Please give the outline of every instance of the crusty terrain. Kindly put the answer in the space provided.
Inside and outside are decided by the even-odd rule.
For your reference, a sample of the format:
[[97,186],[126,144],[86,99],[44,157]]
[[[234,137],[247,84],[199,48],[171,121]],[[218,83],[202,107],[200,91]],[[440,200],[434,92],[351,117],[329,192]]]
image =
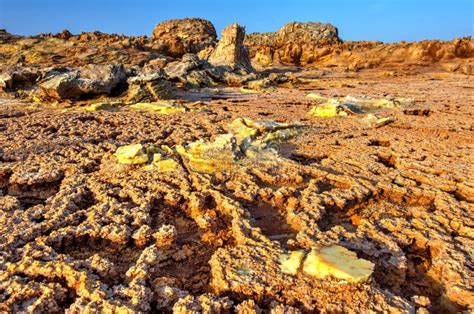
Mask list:
[[473,311],[473,218],[474,200],[473,39],[391,44],[341,41],[334,25],[317,23],[288,23],[276,33],[245,35],[245,29],[236,23],[225,28],[218,43],[212,23],[201,19],[168,20],[156,26],[153,38],[103,34],[98,32],[73,35],[68,32],[27,37],[11,35],[0,29],[0,312],[97,313],[308,313],[321,312],[452,313]]
[[[204,312],[228,312],[253,313],[262,310],[276,313],[306,311],[431,311],[454,312],[467,309],[473,304],[472,279],[474,178],[472,169],[473,141],[472,77],[460,74],[428,73],[388,77],[384,72],[332,73],[310,71],[297,74],[299,82],[264,93],[221,92],[192,94],[203,99],[208,110],[189,111],[167,115],[120,106],[113,110],[85,111],[75,105],[52,106],[4,99],[0,107],[0,209],[0,311],[82,312],[87,310]],[[200,139],[208,141],[229,132],[228,123],[242,117],[304,124],[297,136],[281,143],[276,154],[239,158],[238,167],[229,167],[229,171],[201,172],[191,170],[185,158],[173,155],[179,166],[175,171],[165,172],[119,163],[113,155],[119,146],[140,143],[145,147],[185,145]],[[338,243],[375,264],[374,276],[362,283],[315,279],[301,273],[290,275],[282,272],[279,265],[280,255],[290,250],[310,248]],[[355,117],[316,118],[307,114],[314,101],[305,97],[311,91],[328,97],[359,96],[416,98],[411,106],[383,113],[396,118],[395,122],[379,128],[367,128]]]

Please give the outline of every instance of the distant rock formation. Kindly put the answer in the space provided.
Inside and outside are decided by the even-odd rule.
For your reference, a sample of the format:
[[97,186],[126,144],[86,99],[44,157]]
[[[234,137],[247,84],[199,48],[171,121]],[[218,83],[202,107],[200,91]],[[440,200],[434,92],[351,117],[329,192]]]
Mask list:
[[472,74],[472,67],[466,59],[474,57],[474,41],[469,37],[445,41],[434,40],[414,42],[386,43],[374,41],[342,41],[338,36],[338,29],[330,24],[309,22],[305,23],[291,22],[285,25],[276,32],[272,33],[254,33],[245,37],[245,44],[249,47],[249,52],[253,65],[259,68],[269,66],[288,65],[305,66],[312,65],[326,67],[342,67],[352,71],[380,67],[394,67],[427,66],[437,63],[441,63],[443,68],[449,71],[457,71],[467,74]]
[[305,23],[296,22],[292,22],[283,26],[276,34],[276,41],[278,45],[293,44],[313,44],[318,43],[331,44],[341,42],[341,40],[338,36],[338,29],[332,25],[328,23],[309,22]]
[[222,31],[221,38],[216,47],[210,55],[207,61],[216,66],[222,66],[220,65],[230,66],[233,68],[240,68],[249,71],[253,71],[250,60],[247,48],[243,44],[245,36],[245,28],[235,23],[228,26]]
[[342,42],[338,35],[338,29],[332,25],[327,23],[307,22],[308,23],[292,22],[283,26],[276,33],[254,33],[247,36],[244,42],[252,48],[251,55],[256,57],[258,62],[263,65],[268,65],[274,63],[280,63],[297,64],[305,63],[312,58],[307,54],[316,46],[334,44]]
[[210,46],[215,45],[217,34],[213,24],[208,20],[197,18],[186,18],[182,19],[175,19],[162,22],[156,25],[153,31],[153,36],[155,41],[163,46],[163,50],[168,54],[174,57],[180,57],[186,53],[196,53]]

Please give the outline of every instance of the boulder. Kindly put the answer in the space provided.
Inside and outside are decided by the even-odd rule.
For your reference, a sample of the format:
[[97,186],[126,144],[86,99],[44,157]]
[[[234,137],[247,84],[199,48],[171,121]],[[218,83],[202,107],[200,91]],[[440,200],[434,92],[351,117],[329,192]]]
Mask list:
[[64,99],[78,98],[82,94],[80,90],[76,81],[79,76],[79,70],[75,70],[64,73],[53,72],[39,84],[39,85],[43,97],[59,100]]
[[167,80],[166,74],[161,69],[153,72],[149,70],[137,76],[128,79],[129,86],[127,96],[126,98],[128,103],[149,102],[154,102],[163,99],[167,99],[172,96],[173,88],[173,84]]
[[236,68],[244,69],[252,73],[253,70],[247,49],[243,44],[245,36],[245,29],[241,26],[235,23],[228,26],[222,31],[221,38],[216,47],[207,60],[215,66],[229,66],[235,69]]
[[67,40],[73,36],[70,32],[70,31],[66,29],[61,32],[55,35],[56,38],[60,39]]
[[93,64],[78,69],[72,70],[62,73],[54,71],[48,74],[46,78],[38,84],[44,97],[60,100],[65,99],[75,99],[92,95],[109,94],[121,83],[125,81],[126,75],[124,67],[116,65],[91,65]]
[[215,86],[216,84],[212,78],[208,70],[212,70],[212,66],[204,60],[199,59],[195,54],[185,54],[180,61],[175,61],[168,64],[164,69],[165,72],[169,79],[183,83],[186,87],[191,88],[206,87],[211,86]]
[[208,20],[197,18],[185,18],[183,19],[176,19],[164,21],[156,25],[153,31],[153,38],[158,45],[162,44],[162,49],[168,54],[174,57],[180,57],[186,53],[196,53],[210,46],[214,46],[217,36],[216,31],[212,23]]
[[195,70],[186,75],[185,80],[186,87],[190,88],[209,87],[215,86],[217,85],[214,81],[205,70]]
[[30,85],[31,85],[39,78],[40,74],[38,69],[28,67],[24,67],[15,65],[16,66],[10,66],[4,69],[0,75],[0,88],[7,90],[13,90]]
[[198,58],[195,54],[185,54],[180,61],[175,61],[168,64],[164,69],[165,73],[167,74],[169,78],[174,79],[178,79],[182,78],[189,72],[199,67],[203,64],[203,61]]
[[275,39],[278,45],[284,45],[289,43],[298,44],[313,44],[318,43],[333,44],[341,41],[338,35],[338,29],[332,25],[328,23],[308,22],[304,23],[298,22],[291,22],[280,28],[276,34],[276,38]]

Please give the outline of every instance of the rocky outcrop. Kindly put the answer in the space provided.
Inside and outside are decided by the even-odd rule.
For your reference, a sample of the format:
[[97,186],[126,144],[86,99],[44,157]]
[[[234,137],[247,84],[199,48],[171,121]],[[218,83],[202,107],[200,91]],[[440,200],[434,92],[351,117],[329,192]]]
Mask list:
[[162,68],[155,66],[146,66],[138,75],[131,77],[127,80],[128,84],[128,91],[126,99],[128,103],[147,102],[151,102],[170,98],[172,94],[173,86],[167,79],[166,75]]
[[23,67],[17,65],[13,66],[8,66],[0,75],[0,88],[7,90],[12,90],[30,85],[32,85],[38,78],[40,74],[38,69],[27,67]]
[[250,61],[247,49],[243,44],[245,36],[245,29],[241,26],[235,23],[228,26],[222,31],[221,38],[216,47],[207,60],[212,64],[218,66],[230,66],[233,68],[240,68],[249,71],[253,71]]
[[338,36],[338,29],[329,24],[315,23],[300,23],[295,22],[284,25],[277,33],[256,33],[248,35],[245,40],[245,44],[249,47],[250,58],[255,66],[286,65],[307,65],[329,67],[341,67],[346,70],[357,71],[363,69],[382,67],[388,68],[402,66],[430,66],[434,64],[440,64],[442,69],[469,74],[470,70],[469,64],[474,56],[474,43],[470,37],[461,38],[448,41],[431,40],[409,43],[405,42],[391,43],[360,41],[356,42],[342,42]]
[[249,73],[244,69],[240,67],[231,68],[227,65],[216,66],[204,60],[193,54],[185,54],[181,60],[172,62],[167,65],[164,70],[169,80],[174,81],[188,88],[207,87],[221,84],[233,86],[241,86],[247,82],[256,78],[255,73]]
[[332,25],[328,23],[309,22],[305,23],[296,22],[292,22],[283,26],[276,34],[276,40],[279,45],[291,44],[331,44],[341,42],[340,38],[338,36],[338,29]]
[[115,65],[89,65],[78,69],[70,70],[68,69],[64,72],[53,71],[46,76],[39,84],[40,89],[43,97],[60,100],[65,99],[76,99],[93,95],[106,94],[110,94],[115,87],[126,79],[125,69],[121,66]]
[[153,31],[153,35],[154,39],[158,44],[162,45],[162,49],[168,54],[175,57],[179,57],[186,53],[196,53],[210,46],[214,45],[217,37],[216,31],[212,23],[208,20],[197,18],[187,18],[183,19],[177,19],[165,21],[157,24]]
[[313,50],[315,46],[334,44],[341,42],[338,36],[338,29],[331,24],[312,22],[303,23],[297,22],[292,22],[283,26],[275,33],[254,33],[246,37],[245,43],[251,47],[251,53],[262,65],[268,65],[274,62],[281,63],[298,64],[306,62],[308,58],[307,52]]

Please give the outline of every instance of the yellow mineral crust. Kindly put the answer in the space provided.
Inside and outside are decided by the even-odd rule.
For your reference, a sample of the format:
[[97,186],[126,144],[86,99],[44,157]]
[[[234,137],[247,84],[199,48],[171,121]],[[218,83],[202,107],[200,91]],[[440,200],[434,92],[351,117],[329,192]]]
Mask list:
[[142,164],[148,162],[148,155],[145,153],[141,144],[132,144],[130,145],[122,146],[118,148],[114,155],[117,159],[119,163],[126,164]]
[[309,114],[310,114],[317,117],[335,117],[345,112],[341,110],[341,106],[339,102],[337,100],[333,99],[329,99],[328,101],[320,105],[312,107],[310,110]]
[[243,119],[246,125],[252,128],[254,128],[260,131],[261,132],[266,132],[278,130],[282,129],[286,129],[295,127],[299,127],[302,125],[299,123],[282,123],[271,120],[257,120],[255,121],[248,119],[243,118],[245,119]]
[[293,128],[288,128],[290,129],[284,129],[271,132],[265,136],[262,141],[265,143],[278,143],[289,139],[297,135],[298,135],[298,130],[297,130]]
[[186,112],[187,108],[183,106],[178,105],[166,102],[158,102],[156,103],[137,103],[130,106],[130,108],[147,111],[153,111],[160,114],[170,114]]
[[[280,123],[269,120],[259,120],[255,121],[244,118],[239,118],[229,123],[228,128],[230,133],[217,136],[213,142],[206,142],[202,140],[196,141],[184,146],[180,145],[176,146],[176,150],[186,161],[191,170],[201,172],[212,172],[230,170],[236,163],[238,159],[244,156],[255,158],[256,157],[264,157],[269,150],[265,150],[272,145],[287,139],[297,134],[295,127],[301,126],[301,124],[296,124]],[[264,139],[256,139],[261,136]]]
[[346,116],[349,114],[362,113],[376,110],[387,109],[387,110],[400,108],[403,105],[411,104],[415,99],[407,98],[402,98],[388,99],[384,98],[374,99],[366,97],[356,97],[348,95],[344,98],[337,99],[333,98],[326,99],[318,94],[313,94],[311,93],[306,96],[311,99],[321,101],[325,100],[324,103],[314,106],[310,109],[309,114],[318,117],[327,117]]
[[356,253],[337,245],[332,245],[334,246],[325,247],[318,250],[314,249],[307,255],[303,265],[303,272],[318,279],[323,279],[329,276],[331,276],[337,279],[346,280],[352,282],[359,282],[366,281],[372,273],[375,265],[369,261],[362,259],[358,259]]
[[247,125],[246,121],[251,121],[248,119],[242,118],[238,118],[231,122],[228,126],[229,130],[233,133],[236,138],[238,144],[240,145],[245,142],[248,142],[257,135],[258,131],[258,130]]
[[200,172],[212,172],[228,170],[233,167],[236,159],[235,150],[236,152],[236,145],[234,136],[231,134],[224,134],[219,136],[212,142],[205,142],[202,140],[191,143],[185,146],[180,145],[176,146],[176,151],[183,157],[187,159],[188,165],[192,170]]
[[274,140],[281,140],[286,139],[297,134],[295,128],[301,126],[301,124],[295,123],[281,123],[270,120],[259,120],[255,121],[245,118],[237,118],[228,125],[230,131],[236,138],[239,145],[243,144],[248,145],[252,139],[264,133],[269,132],[265,137],[264,142],[268,142]]
[[114,109],[114,106],[112,104],[106,103],[96,103],[88,106],[84,107],[84,110],[87,111],[91,112],[101,110],[110,110]]
[[304,257],[304,252],[302,251],[293,251],[289,254],[283,254],[280,258],[280,268],[283,273],[292,275],[296,275],[301,265],[301,263]]
[[154,154],[153,156],[152,167],[156,168],[156,170],[163,172],[176,171],[178,168],[178,163],[174,160],[170,158],[163,158],[161,154]]

